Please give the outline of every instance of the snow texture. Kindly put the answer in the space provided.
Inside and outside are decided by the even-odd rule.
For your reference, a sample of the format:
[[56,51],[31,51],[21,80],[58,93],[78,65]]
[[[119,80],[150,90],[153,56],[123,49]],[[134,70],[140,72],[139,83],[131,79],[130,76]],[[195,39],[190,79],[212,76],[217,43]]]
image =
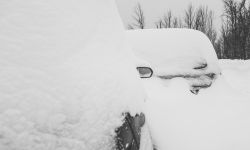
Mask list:
[[127,36],[136,55],[142,59],[148,61],[154,71],[154,75],[163,79],[167,80],[179,77],[185,78],[189,82],[190,90],[197,94],[200,89],[210,87],[214,81],[221,71],[218,65],[217,57],[213,47],[211,43],[207,37],[202,33],[198,31],[187,29],[149,29],[145,30],[140,30],[128,31]]
[[210,88],[203,90],[197,95],[192,94],[188,89],[188,85],[184,79],[180,78],[173,79],[168,82],[158,78],[154,78],[149,80],[145,80],[145,86],[149,95],[149,100],[146,104],[146,112],[147,120],[152,136],[154,145],[160,150],[166,149],[171,150],[201,150],[199,149],[208,150],[246,150],[250,149],[250,115],[249,117],[250,98],[240,94],[230,87],[225,81],[223,76],[220,76]]
[[114,145],[114,130],[121,124],[122,112],[129,111],[133,114],[141,111],[141,105],[145,99],[134,64],[134,57],[130,52],[125,38],[123,28],[113,0],[78,0],[74,1],[60,0],[28,0],[24,1],[14,0],[0,1],[0,124],[0,150],[7,150],[111,150]]
[[241,93],[246,94],[250,95],[250,61],[248,60],[220,60],[219,63],[222,69],[222,73],[230,86],[239,92],[243,92]]
[[204,63],[208,64],[207,72],[220,73],[220,68],[218,67],[218,63],[216,54],[212,45],[208,38],[202,33],[198,31],[187,29],[146,29],[144,30],[133,30],[127,31],[127,37],[129,40],[136,55],[141,58],[149,62],[154,68],[155,74],[159,76],[164,75],[182,74],[193,73],[198,73],[199,71],[192,69],[198,65]]
[[[214,50],[206,37],[199,32],[183,29],[170,29],[157,31],[153,30],[137,31],[129,31],[128,35],[131,39],[132,45],[138,57],[145,59],[151,63],[155,70],[156,74],[153,78],[142,80],[148,95],[145,108],[147,122],[153,139],[153,143],[158,150],[224,150],[250,150],[250,97],[247,93],[249,89],[248,85],[243,86],[241,83],[245,82],[247,84],[249,81],[249,61],[229,61],[223,60],[218,63]],[[216,77],[210,87],[202,91],[197,95],[192,94],[189,90],[189,84],[183,76],[168,79],[160,78],[156,75],[163,73],[163,75],[169,74],[195,75],[195,71],[216,73]],[[201,62],[200,60],[207,62],[207,69],[195,70],[192,68],[197,65],[196,61]],[[222,73],[219,65],[220,64],[222,68]],[[203,83],[207,80],[202,80]]]

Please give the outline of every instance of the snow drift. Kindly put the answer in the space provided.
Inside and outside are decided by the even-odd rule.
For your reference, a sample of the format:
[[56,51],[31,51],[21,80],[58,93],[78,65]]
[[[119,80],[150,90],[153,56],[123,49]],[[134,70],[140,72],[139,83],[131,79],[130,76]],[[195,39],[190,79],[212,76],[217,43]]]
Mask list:
[[[233,70],[231,64],[224,64],[222,73],[214,50],[209,40],[201,33],[193,30],[181,29],[166,29],[162,30],[148,30],[128,31],[128,36],[132,44],[134,50],[138,57],[143,58],[151,64],[155,72],[155,76],[151,79],[143,80],[144,86],[147,92],[149,99],[146,103],[146,113],[148,125],[150,129],[155,147],[159,150],[250,150],[250,98],[234,89],[238,89],[237,88],[237,79],[242,77],[246,77],[238,81],[248,80],[246,69],[248,65],[239,67],[241,71],[241,75],[232,75]],[[199,78],[210,73],[216,74],[216,78],[213,79],[213,83],[210,87],[200,91],[198,95],[192,94],[189,90],[189,84],[184,76],[193,76],[197,79],[199,83],[206,83],[207,79]],[[235,79],[233,83],[229,75]],[[174,78],[166,78],[171,76],[177,76]],[[192,79],[192,84],[196,81]],[[225,66],[228,66],[228,72]]]
[[0,2],[0,117],[0,150],[18,149],[29,150],[75,150],[81,149],[96,150],[110,150],[114,145],[114,129],[121,124],[121,113],[127,111],[134,113],[140,110],[140,105],[145,98],[138,81],[138,76],[133,61],[133,57],[129,51],[123,36],[123,28],[113,0],[86,0],[82,1],[52,0],[28,0],[24,1],[14,0]]
[[250,60],[220,60],[219,63],[222,69],[222,73],[225,77],[225,78],[231,87],[238,91],[238,92],[242,92],[244,94],[248,94],[250,100]]
[[151,64],[154,71],[154,75],[163,79],[167,80],[180,77],[186,79],[189,83],[191,91],[196,94],[200,90],[198,89],[207,88],[211,86],[213,82],[220,73],[220,69],[218,63],[216,54],[212,44],[206,36],[202,33],[198,31],[187,29],[148,29],[146,30],[139,30],[127,31],[127,36],[137,57],[139,57],[147,61]]
[[208,150],[248,150],[250,146],[249,142],[250,138],[250,117],[249,115],[250,99],[231,88],[221,75],[210,88],[201,91],[198,95],[194,95],[188,90],[188,86],[184,79],[178,78],[166,81],[156,78],[151,79],[144,82],[146,88],[149,95],[150,100],[146,102],[146,114],[153,139],[154,144],[158,150],[168,149],[169,150],[201,150],[199,149]]
[[144,30],[131,30],[126,32],[127,37],[129,40],[136,55],[141,58],[147,60],[154,68],[156,74],[160,75],[184,73],[190,73],[191,69],[196,65],[200,63],[208,63],[208,70],[216,73],[220,71],[218,64],[217,57],[214,49],[211,43],[207,37],[201,32],[195,30],[185,29],[146,29]]

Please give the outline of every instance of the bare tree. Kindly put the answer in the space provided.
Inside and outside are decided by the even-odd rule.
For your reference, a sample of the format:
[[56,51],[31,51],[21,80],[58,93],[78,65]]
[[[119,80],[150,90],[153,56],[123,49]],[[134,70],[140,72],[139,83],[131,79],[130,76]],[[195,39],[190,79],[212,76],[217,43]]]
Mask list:
[[210,10],[209,12],[208,9],[206,9],[207,11],[205,12],[208,12],[206,17],[205,15],[206,22],[205,20],[206,26],[203,30],[205,30],[205,33],[208,37],[214,46],[215,46],[217,38],[217,34],[214,24],[214,12]]
[[155,23],[156,28],[164,28],[162,19],[159,20],[159,21]]
[[210,20],[208,19],[212,19],[214,18],[209,18],[209,13],[210,13],[207,6],[206,7],[202,6],[201,6],[196,10],[195,14],[194,29],[198,30],[204,33],[206,33],[207,28],[208,24],[208,23]]
[[184,22],[186,27],[192,29],[194,28],[195,16],[195,12],[194,8],[192,4],[191,3],[188,7],[188,8],[185,12]]
[[128,25],[128,29],[136,29],[134,28],[144,29],[145,27],[145,18],[144,13],[143,11],[140,3],[138,3],[135,8],[134,10],[134,14],[133,17],[134,23]]
[[163,21],[165,29],[166,28],[171,28],[172,26],[172,12],[170,11],[168,11],[168,13],[164,15]]
[[224,46],[224,51],[228,58],[239,59],[247,59],[248,57],[249,50],[250,28],[250,6],[246,8],[246,0],[242,0],[239,2],[237,2],[233,0],[224,0],[224,14],[225,20],[222,28],[225,30],[222,30]]
[[179,22],[177,17],[174,17],[173,22],[173,28],[178,28],[179,26]]
[[194,10],[196,9],[190,4],[185,12],[185,17],[184,19],[185,23],[185,27],[192,29],[198,30],[206,34],[214,46],[215,46],[217,38],[217,33],[214,24],[214,13],[211,9],[210,11],[207,6],[199,6],[198,9]]
[[163,18],[158,20],[155,24],[156,28],[180,28],[182,25],[181,20],[176,17],[174,17],[171,10],[169,10],[163,17]]

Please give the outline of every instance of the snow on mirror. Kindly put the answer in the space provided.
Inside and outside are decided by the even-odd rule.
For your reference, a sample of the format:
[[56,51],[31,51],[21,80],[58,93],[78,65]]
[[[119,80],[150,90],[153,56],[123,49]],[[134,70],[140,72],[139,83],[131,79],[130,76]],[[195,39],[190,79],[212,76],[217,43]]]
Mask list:
[[151,68],[147,67],[137,67],[137,69],[139,73],[141,78],[151,78],[153,74],[153,70]]

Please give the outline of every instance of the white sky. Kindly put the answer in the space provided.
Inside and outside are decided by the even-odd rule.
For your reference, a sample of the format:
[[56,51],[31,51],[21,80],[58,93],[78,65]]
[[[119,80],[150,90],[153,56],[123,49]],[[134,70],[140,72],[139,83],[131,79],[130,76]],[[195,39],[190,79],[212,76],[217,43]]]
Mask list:
[[128,23],[132,22],[132,17],[134,9],[138,1],[139,2],[140,2],[144,11],[146,19],[146,26],[147,28],[151,28],[153,27],[155,22],[160,18],[170,9],[171,9],[175,16],[179,17],[177,16],[183,17],[184,13],[185,10],[190,3],[192,3],[196,8],[200,5],[206,5],[212,10],[215,12],[215,25],[218,30],[220,29],[221,16],[223,11],[223,4],[222,0],[116,0],[117,2],[119,11],[126,27]]

